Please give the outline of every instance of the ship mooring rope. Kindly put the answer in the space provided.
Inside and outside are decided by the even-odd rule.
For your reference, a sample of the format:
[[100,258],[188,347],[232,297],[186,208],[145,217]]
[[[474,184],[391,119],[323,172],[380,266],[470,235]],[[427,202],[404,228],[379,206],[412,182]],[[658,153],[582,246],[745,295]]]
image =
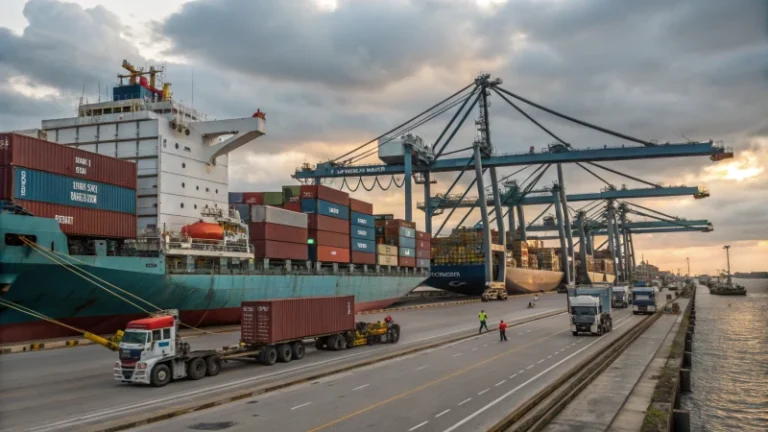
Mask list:
[[11,301],[0,298],[0,305],[16,310],[20,312],[40,319],[48,322],[62,326],[74,331],[81,333],[88,333],[87,331],[64,323],[49,317],[43,314],[21,305],[15,303]]

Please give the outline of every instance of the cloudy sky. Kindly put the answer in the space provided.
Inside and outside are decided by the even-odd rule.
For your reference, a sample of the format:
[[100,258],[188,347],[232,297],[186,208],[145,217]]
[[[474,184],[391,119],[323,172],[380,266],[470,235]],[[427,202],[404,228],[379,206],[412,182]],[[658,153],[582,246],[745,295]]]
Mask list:
[[[337,156],[395,126],[471,82],[482,71],[504,79],[502,87],[572,116],[644,139],[662,141],[721,140],[735,149],[735,158],[718,163],[702,158],[638,161],[610,164],[614,169],[658,183],[708,186],[713,197],[701,201],[688,197],[642,200],[638,204],[689,219],[710,219],[716,231],[637,237],[636,251],[661,267],[685,272],[685,257],[691,257],[692,272],[712,272],[725,266],[722,244],[731,244],[735,271],[768,270],[768,67],[768,2],[761,0],[650,0],[631,2],[603,0],[207,0],[111,0],[1,0],[0,31],[0,130],[40,127],[40,119],[72,116],[81,94],[93,102],[115,82],[122,58],[138,65],[165,64],[174,97],[216,118],[250,116],[258,107],[267,113],[267,135],[235,153],[229,179],[233,190],[269,190],[292,182],[289,176],[297,166]],[[552,140],[494,95],[491,108],[492,136],[498,154],[540,149]],[[527,111],[577,148],[631,143],[574,126],[532,108]],[[565,166],[568,192],[594,192],[606,185],[575,166]],[[355,193],[356,197],[375,200],[378,210],[403,215],[402,192]],[[450,117],[447,113],[415,131],[431,143]],[[466,148],[474,137],[470,123],[456,137],[450,149]],[[604,171],[600,175],[611,184],[643,185]],[[447,188],[453,178],[439,175],[436,193]],[[528,208],[529,220],[543,209]],[[541,181],[549,184],[555,179],[550,172]]]

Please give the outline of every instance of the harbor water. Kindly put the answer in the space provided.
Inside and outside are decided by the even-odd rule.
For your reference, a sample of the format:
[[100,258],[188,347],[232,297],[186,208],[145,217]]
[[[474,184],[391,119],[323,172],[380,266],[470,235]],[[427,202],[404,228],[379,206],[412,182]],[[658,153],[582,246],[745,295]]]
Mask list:
[[696,303],[697,317],[693,344],[692,393],[684,396],[681,402],[683,408],[691,411],[691,431],[736,431],[763,432],[768,431],[768,279],[734,279],[734,282],[746,287],[748,296],[721,296],[711,295],[706,287],[699,286]]

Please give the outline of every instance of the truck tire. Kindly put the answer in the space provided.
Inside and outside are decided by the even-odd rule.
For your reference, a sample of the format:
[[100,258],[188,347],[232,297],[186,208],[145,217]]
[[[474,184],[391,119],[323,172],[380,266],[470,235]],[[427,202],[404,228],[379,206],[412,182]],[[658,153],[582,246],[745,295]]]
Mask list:
[[338,350],[344,350],[348,348],[347,339],[342,335],[338,335],[338,341],[339,341],[337,346],[339,347]]
[[278,354],[276,348],[273,346],[267,346],[260,352],[259,357],[259,361],[263,364],[269,366],[274,365],[277,360]]
[[340,335],[336,334],[329,336],[327,342],[328,349],[334,351],[338,351],[342,349],[342,345],[343,339]]
[[276,347],[277,353],[277,360],[283,363],[289,363],[292,359],[292,350],[290,344],[281,344]]
[[315,347],[317,350],[321,350],[324,349],[325,346],[327,341],[327,338],[317,338],[315,342]]
[[219,357],[214,355],[215,356],[209,356],[206,360],[206,368],[207,366],[206,374],[209,376],[215,376],[219,374],[221,370],[221,361]]
[[304,357],[305,353],[305,349],[304,344],[300,341],[291,344],[292,358],[296,360],[300,360]]
[[170,382],[172,377],[170,369],[166,364],[158,364],[152,369],[151,376],[151,384],[156,387],[163,387]]
[[198,380],[202,378],[206,375],[207,367],[205,360],[202,358],[198,357],[191,360],[187,365],[187,376],[192,380]]
[[347,349],[350,349],[354,347],[355,338],[352,332],[347,332],[344,336],[344,337],[346,341],[346,345]]
[[573,336],[578,336],[578,331],[572,331]]
[[393,324],[391,329],[390,330],[390,334],[388,340],[391,343],[396,343],[399,341],[400,333],[400,326],[397,324]]

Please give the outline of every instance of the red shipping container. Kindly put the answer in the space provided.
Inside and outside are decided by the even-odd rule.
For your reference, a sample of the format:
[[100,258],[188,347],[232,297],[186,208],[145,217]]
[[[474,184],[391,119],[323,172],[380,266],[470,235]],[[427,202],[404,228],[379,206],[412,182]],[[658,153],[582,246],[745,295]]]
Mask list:
[[428,242],[432,241],[431,240],[430,236],[428,233],[421,231],[416,230],[416,239]]
[[301,204],[298,202],[291,202],[283,204],[282,208],[288,210],[296,212],[301,213]]
[[264,205],[264,199],[263,192],[244,192],[243,195],[243,203],[251,205]]
[[405,220],[397,219],[393,219],[395,220],[386,220],[385,223],[385,227],[389,228],[392,227],[399,227],[401,226],[414,229],[416,228],[416,224],[413,222],[409,222]]
[[304,228],[295,227],[270,223],[258,222],[260,223],[250,223],[249,229],[251,240],[271,240],[283,242],[307,244],[308,234],[308,230]]
[[346,206],[349,206],[349,197],[348,193],[322,185],[302,185],[300,188],[300,194],[301,198],[307,198],[318,199]]
[[416,249],[419,250],[425,250],[429,251],[431,249],[431,245],[429,241],[422,241],[417,239],[416,242]]
[[350,263],[350,248],[344,248],[325,246],[311,246],[316,252],[316,256],[311,257],[316,261],[334,263]]
[[23,135],[13,134],[0,134],[0,165],[24,167],[31,169],[123,187],[136,190],[137,185],[137,167],[135,163],[78,149],[60,144]]
[[354,211],[360,213],[368,215],[373,215],[373,204],[352,198],[349,198],[349,207],[350,211]]
[[289,259],[296,260],[308,260],[308,248],[306,244],[281,242],[268,240],[258,240],[253,242],[255,253],[255,258]]
[[329,231],[349,235],[350,231],[349,220],[340,219],[316,214],[308,214],[308,226],[310,230]]
[[328,246],[338,248],[348,248],[350,243],[350,236],[347,234],[336,233],[328,231],[314,230],[310,230],[307,238],[314,239],[314,244],[321,246]]
[[355,251],[351,251],[351,263],[356,264],[363,264],[376,265],[376,253],[368,253]]
[[11,200],[13,197],[13,167],[0,165],[0,200]]
[[416,258],[419,259],[430,259],[431,255],[431,250],[429,249],[423,250],[425,249],[416,249]]
[[241,327],[241,340],[247,344],[272,344],[310,338],[349,331],[353,331],[355,326],[355,313],[354,296],[345,296],[341,297],[310,297],[242,302]]
[[33,201],[19,200],[13,200],[14,203],[30,211],[35,216],[59,220],[61,231],[68,235],[73,235],[108,238],[122,238],[135,239],[137,235],[137,217],[133,214],[122,213],[78,207]]
[[398,263],[400,267],[415,267],[416,265],[416,258],[410,257],[402,257],[402,256],[398,258]]

